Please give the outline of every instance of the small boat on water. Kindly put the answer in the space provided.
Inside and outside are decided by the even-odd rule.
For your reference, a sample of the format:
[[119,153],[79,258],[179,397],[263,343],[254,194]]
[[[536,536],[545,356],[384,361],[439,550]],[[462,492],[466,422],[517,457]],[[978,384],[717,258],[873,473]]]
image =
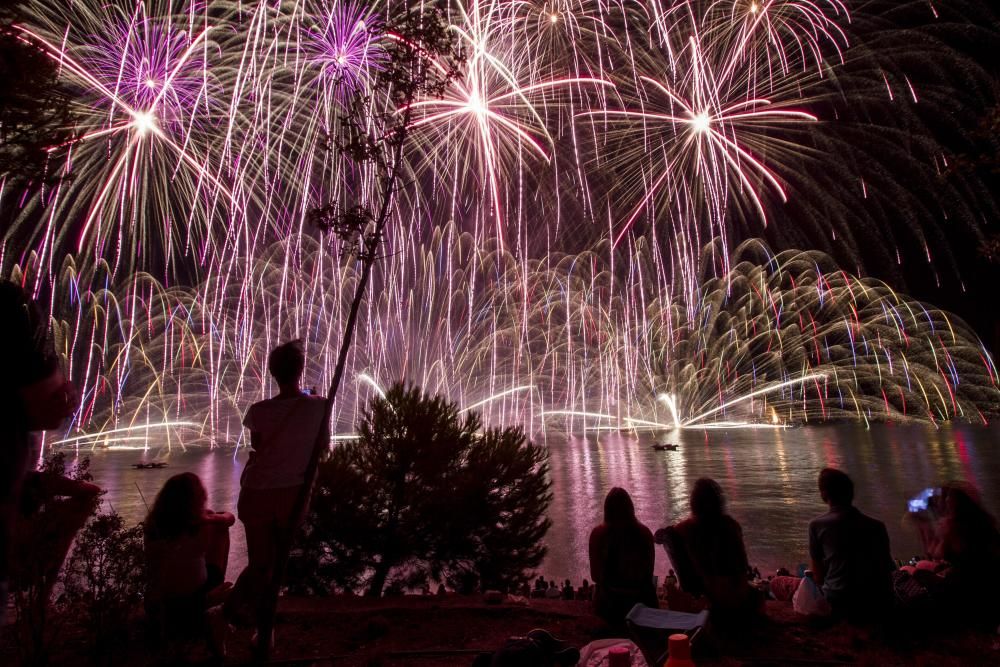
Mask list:
[[132,464],[132,467],[138,470],[153,469],[159,469],[167,467],[167,462],[140,462]]
[[677,451],[680,445],[668,443],[657,443],[652,446],[652,448],[657,451]]

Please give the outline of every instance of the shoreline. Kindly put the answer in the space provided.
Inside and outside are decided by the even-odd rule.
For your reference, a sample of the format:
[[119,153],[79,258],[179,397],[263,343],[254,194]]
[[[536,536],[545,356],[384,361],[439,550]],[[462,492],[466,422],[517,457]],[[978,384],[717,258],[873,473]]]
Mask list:
[[[798,564],[807,560],[807,522],[826,511],[816,494],[815,472],[831,462],[855,474],[859,508],[886,523],[894,555],[904,561],[923,550],[916,535],[898,522],[906,508],[906,499],[925,487],[949,478],[967,479],[982,489],[987,506],[1000,509],[1000,451],[981,429],[965,430],[970,435],[959,443],[935,431],[935,440],[901,441],[900,429],[875,428],[871,430],[838,428],[798,429],[792,437],[775,440],[772,433],[708,434],[707,440],[685,436],[680,452],[657,452],[614,438],[585,442],[550,443],[554,498],[547,513],[553,524],[545,540],[550,552],[537,571],[560,582],[569,576],[577,587],[590,571],[586,557],[588,533],[600,519],[604,497],[611,486],[624,486],[633,494],[640,519],[653,530],[675,522],[687,513],[687,499],[692,482],[701,475],[716,478],[728,495],[731,514],[742,524],[750,561],[766,576],[782,565],[794,572]],[[149,503],[169,476],[185,470],[199,474],[209,491],[211,508],[229,510],[235,508],[243,456],[232,457],[232,452],[191,450],[187,453],[174,450],[165,469],[136,471],[130,467],[137,459],[135,452],[94,452],[90,458],[96,482],[109,490],[104,509],[112,504],[128,522],[138,522],[146,513],[137,486]],[[242,564],[244,532],[238,524],[231,533],[233,570]],[[664,577],[669,567],[663,551],[658,549],[656,573]]]

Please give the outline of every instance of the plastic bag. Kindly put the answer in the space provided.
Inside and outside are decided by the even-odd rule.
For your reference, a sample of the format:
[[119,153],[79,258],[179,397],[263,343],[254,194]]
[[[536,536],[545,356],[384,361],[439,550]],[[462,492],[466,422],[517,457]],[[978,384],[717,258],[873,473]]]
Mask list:
[[831,612],[830,606],[822,592],[810,576],[802,578],[800,583],[793,596],[793,608],[798,613],[807,616],[829,616]]
[[638,646],[629,640],[623,639],[605,639],[591,642],[582,648],[578,667],[605,667],[608,663],[608,655],[612,648],[623,647],[629,651],[631,663],[631,667],[649,667]]

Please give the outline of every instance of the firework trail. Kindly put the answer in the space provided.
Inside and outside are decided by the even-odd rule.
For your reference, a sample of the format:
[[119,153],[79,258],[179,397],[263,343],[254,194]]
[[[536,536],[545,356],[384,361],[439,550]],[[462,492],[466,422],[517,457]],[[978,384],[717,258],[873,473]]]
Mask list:
[[[933,132],[952,114],[956,71],[971,96],[987,78],[953,49],[936,22],[927,30],[898,28],[879,2],[850,7],[838,0],[620,0],[448,0],[442,4],[466,62],[443,96],[414,103],[404,191],[396,199],[385,255],[350,363],[356,382],[337,407],[339,432],[349,432],[358,407],[378,388],[402,377],[484,411],[491,422],[520,421],[537,428],[693,427],[726,422],[791,424],[825,419],[984,420],[998,409],[993,361],[964,324],[860,275],[866,260],[880,266],[918,256],[933,268],[932,245],[949,260],[941,218],[978,236],[981,217],[997,209],[983,184],[968,176],[941,183],[948,161]],[[325,384],[355,277],[355,263],[307,224],[309,209],[320,204],[363,200],[377,191],[376,174],[329,148],[362,99],[374,113],[401,112],[374,87],[394,20],[407,11],[407,3],[303,0],[289,3],[168,0],[34,1],[35,19],[22,33],[59,63],[62,81],[75,92],[76,139],[52,150],[52,167],[68,177],[53,188],[22,193],[0,188],[0,210],[13,218],[0,257],[0,270],[49,300],[62,351],[86,397],[73,429],[110,432],[145,444],[158,423],[174,442],[234,442],[244,405],[268,393],[265,351],[279,340],[301,336],[310,348],[312,382]],[[929,57],[941,68],[930,81],[913,81],[906,73]],[[775,247],[817,247],[831,253],[771,252],[755,236],[771,238]],[[909,16],[926,10],[916,3],[899,11]]]
[[528,55],[512,37],[509,20],[505,20],[500,2],[475,0],[468,6],[455,2],[457,17],[451,26],[467,56],[462,78],[452,81],[443,97],[418,101],[413,104],[415,139],[424,148],[419,167],[431,173],[452,174],[445,197],[456,207],[468,205],[464,191],[485,191],[486,201],[474,201],[471,208],[485,211],[492,229],[502,241],[504,234],[509,185],[523,179],[523,171],[531,168],[531,162],[550,163],[555,142],[537,101],[549,96],[547,108],[551,108],[551,96],[557,92],[583,85],[597,87],[612,85],[600,78],[567,76],[542,80],[532,80]]
[[52,148],[54,154],[65,155],[64,172],[73,177],[26,206],[20,218],[37,224],[31,236],[52,271],[61,261],[60,253],[79,252],[127,271],[140,264],[161,271],[174,269],[173,260],[196,246],[203,254],[211,250],[224,217],[241,208],[241,202],[219,160],[215,136],[230,120],[223,101],[226,64],[218,62],[217,27],[205,17],[148,13],[145,4],[121,5],[67,6],[61,3],[38,9],[59,31],[23,27],[24,34],[58,62],[64,79],[80,91],[75,103],[80,121],[74,142]]
[[[757,184],[760,180],[783,200],[788,201],[784,189],[772,169],[748,147],[753,142],[762,145],[761,153],[766,150],[769,137],[763,130],[781,124],[815,121],[816,117],[804,111],[779,107],[768,99],[724,96],[711,63],[707,62],[700,43],[692,36],[687,52],[688,65],[678,86],[671,86],[648,76],[642,76],[643,96],[647,101],[643,109],[593,111],[586,114],[603,116],[609,124],[623,123],[639,127],[644,135],[645,155],[663,156],[649,182],[643,184],[639,203],[613,241],[618,244],[651,201],[663,196],[672,202],[681,197],[694,197],[704,201],[694,209],[707,211],[715,228],[724,231],[730,191],[735,189],[754,206],[762,221],[766,221],[766,212]],[[620,150],[614,158],[623,162],[633,161],[636,156]],[[655,96],[663,99],[661,106],[653,107]],[[751,132],[757,132],[756,136],[746,136]]]
[[[697,321],[688,321],[684,302],[666,290],[657,252],[646,246],[631,256],[632,272],[622,278],[609,269],[610,243],[580,255],[555,254],[525,263],[499,246],[485,248],[474,236],[451,226],[438,230],[430,241],[394,255],[362,316],[362,337],[352,351],[347,382],[335,416],[338,435],[349,435],[366,400],[400,378],[482,411],[488,423],[523,423],[532,431],[597,429],[746,428],[844,419],[940,422],[955,419],[984,423],[1000,401],[997,371],[989,354],[964,322],[896,292],[880,281],[851,276],[818,251],[773,253],[757,240],[734,249],[730,273],[717,276],[718,249],[705,248]],[[137,275],[120,288],[79,294],[76,317],[56,323],[58,347],[72,351],[73,376],[81,378],[85,398],[80,420],[94,436],[65,435],[81,448],[106,440],[106,433],[129,433],[128,447],[160,442],[219,444],[239,442],[242,410],[271,391],[266,366],[267,353],[280,340],[302,338],[308,354],[307,382],[322,386],[332,372],[336,339],[348,309],[356,276],[350,268],[330,270],[322,244],[306,237],[277,244],[249,263],[252,274],[227,281],[216,277],[195,288],[166,288],[146,273]],[[289,278],[280,258],[294,246],[306,249]],[[255,285],[249,298],[238,286]],[[67,268],[63,280],[71,283],[75,273]]]

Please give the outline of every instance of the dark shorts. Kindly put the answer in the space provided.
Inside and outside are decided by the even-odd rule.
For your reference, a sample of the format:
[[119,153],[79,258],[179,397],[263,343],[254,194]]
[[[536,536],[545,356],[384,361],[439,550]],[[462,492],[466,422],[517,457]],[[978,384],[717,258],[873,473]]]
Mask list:
[[266,489],[242,488],[239,496],[237,508],[238,518],[245,524],[254,524],[276,526],[286,526],[292,523],[292,516],[302,485],[298,485],[291,487],[274,488]]

